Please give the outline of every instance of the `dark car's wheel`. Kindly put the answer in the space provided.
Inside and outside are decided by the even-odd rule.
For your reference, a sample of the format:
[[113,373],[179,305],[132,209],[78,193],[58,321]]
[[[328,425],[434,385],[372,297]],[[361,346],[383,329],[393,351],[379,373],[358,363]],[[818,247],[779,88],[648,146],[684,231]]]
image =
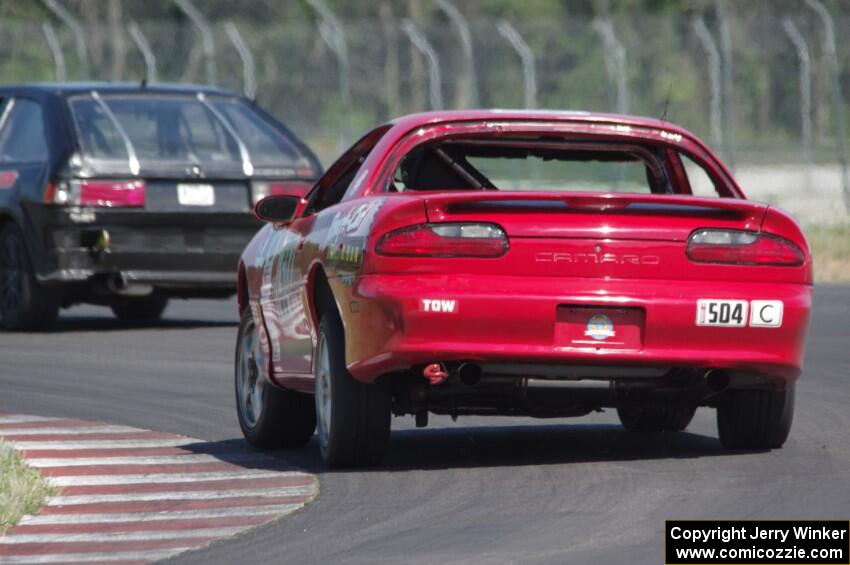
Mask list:
[[312,395],[277,388],[267,382],[258,369],[265,360],[251,311],[246,309],[243,315],[238,334],[235,359],[235,389],[238,420],[244,436],[251,445],[266,449],[303,447],[308,442],[316,427],[316,419]]
[[725,393],[717,409],[717,422],[720,441],[726,448],[749,448],[758,449],[777,448],[783,445],[789,434],[793,418],[795,398],[795,386],[789,383],[783,391],[750,390],[730,390]]
[[56,292],[41,286],[36,279],[32,265],[26,249],[21,231],[13,224],[8,224],[0,232],[0,325],[7,330],[20,331],[47,329],[56,320],[59,308],[59,299]]
[[149,296],[138,298],[123,298],[111,304],[111,308],[116,317],[120,320],[126,322],[148,322],[158,320],[161,316],[168,304],[168,298],[160,296]]
[[635,432],[676,432],[684,430],[690,423],[696,411],[696,406],[688,404],[662,404],[660,405],[625,405],[617,407],[617,413],[622,424],[627,430]]
[[391,428],[390,397],[388,387],[380,383],[364,384],[354,379],[346,369],[343,328],[336,312],[323,315],[319,328],[318,343],[314,370],[316,382],[315,399],[321,455],[329,466],[352,466],[377,464],[386,450]]

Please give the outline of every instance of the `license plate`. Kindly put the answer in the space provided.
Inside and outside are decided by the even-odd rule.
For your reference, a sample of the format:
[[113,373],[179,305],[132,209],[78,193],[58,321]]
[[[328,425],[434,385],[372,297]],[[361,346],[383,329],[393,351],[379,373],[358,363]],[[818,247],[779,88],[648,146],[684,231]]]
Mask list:
[[556,314],[555,337],[557,345],[580,348],[641,350],[642,346],[642,336],[645,316],[643,308],[604,308],[581,306],[565,306],[557,307]]
[[705,326],[743,327],[747,325],[748,317],[748,301],[738,300],[701,299],[697,301],[697,311],[696,326]]
[[178,201],[181,205],[192,206],[213,206],[215,203],[215,196],[214,187],[209,184],[177,184]]

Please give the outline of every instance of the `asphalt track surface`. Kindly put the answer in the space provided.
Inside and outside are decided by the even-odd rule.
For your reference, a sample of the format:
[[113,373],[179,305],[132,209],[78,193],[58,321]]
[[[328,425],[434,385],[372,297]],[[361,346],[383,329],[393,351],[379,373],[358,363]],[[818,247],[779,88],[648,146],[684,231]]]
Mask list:
[[[303,452],[278,452],[276,456],[317,474],[321,482],[319,498],[302,510],[279,521],[174,559],[179,563],[564,563],[663,563],[662,527],[664,519],[767,518],[849,518],[850,510],[850,286],[818,286],[804,375],[798,387],[796,420],[786,447],[770,452],[729,452],[717,442],[713,410],[701,409],[686,433],[637,435],[622,430],[611,412],[583,418],[545,421],[502,418],[432,418],[432,427],[415,430],[411,418],[394,420],[390,451],[383,468],[361,471],[327,471],[320,463],[315,441]],[[118,324],[104,308],[81,307],[66,311],[55,333],[26,335],[0,334],[0,411],[90,419],[187,435],[225,444],[242,441],[234,414],[231,369],[237,318],[234,302],[173,302],[161,323],[140,329]]]

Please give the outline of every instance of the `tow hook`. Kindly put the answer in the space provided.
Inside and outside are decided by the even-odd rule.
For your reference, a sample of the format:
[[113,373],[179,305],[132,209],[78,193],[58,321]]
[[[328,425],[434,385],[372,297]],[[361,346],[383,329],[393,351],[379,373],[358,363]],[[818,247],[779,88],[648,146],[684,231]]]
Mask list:
[[449,375],[445,367],[440,363],[433,363],[426,366],[423,371],[423,376],[428,380],[431,385],[440,385],[448,379]]

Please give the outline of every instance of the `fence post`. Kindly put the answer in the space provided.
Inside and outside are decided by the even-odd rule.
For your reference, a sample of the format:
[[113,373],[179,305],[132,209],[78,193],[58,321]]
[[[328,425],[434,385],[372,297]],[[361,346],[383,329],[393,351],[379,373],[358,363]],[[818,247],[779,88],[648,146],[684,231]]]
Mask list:
[[232,21],[228,21],[225,25],[225,31],[238,54],[242,63],[243,69],[243,92],[246,97],[253,100],[256,96],[257,86],[255,75],[255,65],[252,53],[243,39],[238,29]]
[[524,103],[526,109],[535,109],[537,104],[536,62],[534,53],[516,29],[508,21],[502,21],[497,24],[497,30],[511,45],[520,58],[523,67],[524,85]]
[[806,0],[806,4],[819,15],[823,23],[826,48],[830,64],[831,84],[831,94],[833,113],[833,121],[836,127],[837,147],[839,162],[841,166],[841,184],[844,203],[848,213],[850,213],[850,187],[848,187],[846,145],[846,128],[840,82],[840,71],[836,45],[833,18],[819,0]]
[[146,67],[146,82],[150,83],[154,83],[158,81],[156,64],[156,60],[149,43],[138,25],[135,21],[131,21],[128,25],[128,32],[143,57]]
[[74,37],[77,54],[80,64],[82,77],[88,79],[90,74],[90,69],[87,49],[84,32],[82,27],[78,20],[63,6],[56,0],[43,0],[47,8],[53,13],[71,30]]
[[64,82],[66,79],[66,70],[64,58],[62,51],[53,27],[49,21],[45,21],[42,25],[43,32],[52,56],[54,60],[55,72],[55,77],[58,82]]
[[609,75],[609,79],[616,87],[616,95],[617,113],[627,114],[630,106],[628,86],[626,78],[626,62],[625,49],[617,37],[611,20],[598,20],[593,21],[593,27],[603,40],[606,69]]
[[346,149],[351,130],[352,108],[352,99],[350,83],[350,66],[346,41],[343,28],[339,20],[323,0],[307,0],[308,5],[322,18],[319,27],[320,34],[337,59],[338,63],[339,85],[344,115],[340,131],[340,152]]
[[410,19],[405,18],[402,22],[402,29],[408,37],[413,45],[424,55],[428,61],[429,67],[429,93],[431,110],[439,110],[443,108],[443,102],[441,88],[441,77],[439,60],[435,51],[425,36],[420,33]]
[[790,17],[785,17],[782,22],[783,28],[796,49],[800,65],[800,105],[803,154],[807,169],[806,174],[806,190],[812,190],[812,174],[813,160],[812,137],[811,102],[812,91],[811,82],[811,62],[808,47],[803,37]]
[[724,125],[723,129],[724,137],[724,153],[730,169],[734,172],[735,166],[735,107],[733,82],[734,78],[734,67],[731,36],[725,11],[720,0],[715,0],[715,9],[719,22],[719,30],[722,55],[722,81]]
[[215,51],[213,34],[211,26],[209,22],[203,14],[194,6],[190,0],[175,0],[176,4],[197,28],[201,36],[203,53],[206,61],[206,69],[207,81],[212,85],[217,84],[217,76],[215,60]]
[[447,16],[457,29],[460,39],[464,62],[464,80],[460,83],[466,85],[461,97],[463,107],[477,107],[479,103],[474,55],[471,33],[469,23],[460,11],[448,0],[435,0],[437,5]]
[[702,16],[694,16],[692,24],[695,34],[707,56],[709,80],[711,85],[710,108],[710,131],[713,142],[719,147],[722,142],[721,109],[721,64],[720,57],[715,40],[708,29]]

